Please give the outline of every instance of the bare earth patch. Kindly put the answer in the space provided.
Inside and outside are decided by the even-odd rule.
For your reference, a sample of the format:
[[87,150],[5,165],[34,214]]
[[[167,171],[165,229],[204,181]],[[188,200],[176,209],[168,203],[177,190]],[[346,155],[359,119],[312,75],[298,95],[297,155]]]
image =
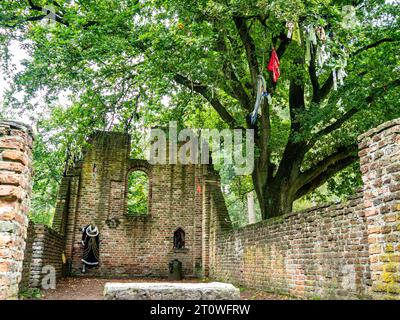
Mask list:
[[[81,278],[67,278],[59,280],[56,290],[43,290],[41,300],[104,300],[103,293],[105,283],[110,282],[171,282],[166,279],[154,278],[116,279]],[[241,300],[286,300],[288,297],[257,290],[247,289],[241,289]],[[180,282],[203,282],[202,280],[196,279],[185,279]]]

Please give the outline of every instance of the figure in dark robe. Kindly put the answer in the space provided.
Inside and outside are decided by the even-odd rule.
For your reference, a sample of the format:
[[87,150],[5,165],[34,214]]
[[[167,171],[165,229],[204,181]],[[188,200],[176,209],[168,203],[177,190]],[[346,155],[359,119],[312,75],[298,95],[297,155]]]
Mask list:
[[99,263],[99,231],[97,227],[91,224],[90,224],[82,228],[82,237],[83,253],[81,261],[83,262],[82,272],[85,273],[86,267],[91,268],[97,266]]

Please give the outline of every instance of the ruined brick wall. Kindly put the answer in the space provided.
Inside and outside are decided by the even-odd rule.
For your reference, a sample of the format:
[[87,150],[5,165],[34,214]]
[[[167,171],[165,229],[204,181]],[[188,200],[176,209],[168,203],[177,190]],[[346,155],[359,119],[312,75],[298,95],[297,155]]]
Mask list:
[[376,299],[400,299],[400,119],[384,124],[360,136],[359,151],[362,175],[364,184],[363,191],[347,202],[314,208],[302,212],[289,214],[279,218],[267,220],[232,232],[222,232],[213,241],[216,249],[210,271],[212,277],[248,286],[291,294],[299,297],[346,298],[368,297]]
[[360,137],[359,153],[364,185],[364,193],[365,213],[368,227],[369,255],[371,267],[371,277],[373,282],[372,291],[375,298],[400,299],[400,119],[385,123],[361,136]]
[[31,175],[32,177],[31,165],[32,132],[26,125],[15,122],[5,121],[1,121],[0,124],[0,300],[5,299],[13,299],[17,298],[23,265],[23,261],[28,223],[27,213],[29,209],[31,189]]
[[368,288],[370,276],[368,254],[368,238],[363,207],[362,194],[359,194],[348,202],[326,206],[322,206],[253,224],[227,234],[217,239],[216,256],[211,273],[214,278],[230,281],[246,286],[270,290],[301,297],[318,298],[354,298],[368,295]]
[[[184,276],[206,276],[208,271],[209,224],[211,211],[206,209],[205,203],[211,203],[211,195],[219,192],[209,190],[208,173],[208,166],[198,165],[151,165],[145,160],[130,160],[130,138],[127,134],[113,133],[97,133],[92,142],[92,146],[84,156],[84,160],[68,173],[63,182],[63,190],[60,194],[54,226],[61,232],[65,229],[66,244],[65,251],[72,265],[72,274],[80,275],[82,249],[80,243],[82,237],[81,228],[91,222],[100,229],[100,267],[88,271],[87,275],[118,276],[168,276],[168,262],[173,259],[179,259],[183,264]],[[133,170],[140,170],[146,172],[149,178],[149,213],[143,216],[127,216],[126,203],[127,176]],[[184,249],[173,249],[173,234],[178,228],[182,228],[186,235]]]
[[[49,274],[50,269],[43,269],[46,267],[54,268],[56,279],[62,278],[63,272],[62,252],[63,253],[65,244],[64,237],[54,230],[46,226],[38,224],[32,224],[31,230],[28,234],[27,243],[27,249],[31,255],[27,255],[24,261],[24,265],[29,265],[29,269],[24,267],[23,277],[29,287],[41,287],[41,283],[44,275]],[[28,247],[29,243],[32,247]]]
[[31,221],[29,221],[28,229],[27,230],[27,234],[25,242],[26,242],[24,253],[23,267],[22,272],[22,279],[19,285],[19,291],[23,291],[29,287],[30,273],[32,261],[33,245],[34,240],[35,236],[35,232],[34,223]]

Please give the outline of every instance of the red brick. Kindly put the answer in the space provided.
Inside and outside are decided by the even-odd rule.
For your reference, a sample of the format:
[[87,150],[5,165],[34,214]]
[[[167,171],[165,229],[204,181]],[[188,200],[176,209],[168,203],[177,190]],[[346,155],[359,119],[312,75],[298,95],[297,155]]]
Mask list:
[[23,164],[16,162],[4,162],[0,161],[0,171],[4,170],[7,171],[13,171],[19,173],[25,172],[26,168]]
[[13,185],[20,185],[22,180],[20,175],[9,173],[0,173],[0,184]]
[[21,188],[20,187],[4,185],[0,185],[0,197],[3,197],[7,199],[22,199],[23,195],[23,192]]
[[19,162],[23,164],[23,165],[27,165],[29,160],[28,159],[26,155],[23,152],[15,150],[4,150],[0,155],[1,157],[2,155],[3,160],[9,160]]

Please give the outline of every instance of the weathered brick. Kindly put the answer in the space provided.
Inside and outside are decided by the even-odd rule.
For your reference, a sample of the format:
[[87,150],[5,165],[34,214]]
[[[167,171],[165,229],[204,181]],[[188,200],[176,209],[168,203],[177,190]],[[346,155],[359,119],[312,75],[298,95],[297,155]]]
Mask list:
[[4,162],[0,161],[0,172],[3,171],[10,171],[18,173],[22,173],[23,171],[27,169],[25,166],[20,163],[14,162]]
[[21,185],[21,181],[22,179],[20,175],[11,173],[0,173],[0,186],[1,184],[12,185]]
[[25,154],[23,152],[15,150],[4,150],[0,155],[3,159],[4,160],[9,161],[13,161],[22,163],[25,167],[27,165],[29,160]]
[[3,149],[7,149],[24,150],[25,148],[25,144],[23,140],[19,138],[11,137],[0,137],[0,148]]
[[23,197],[23,191],[20,187],[5,185],[0,185],[0,197],[4,197],[4,198],[13,200],[13,199],[17,200],[21,200]]
[[17,298],[18,290],[18,284],[21,279],[22,265],[24,253],[27,218],[27,209],[25,204],[20,202],[25,199],[28,204],[31,190],[30,181],[31,177],[30,144],[32,140],[28,139],[29,134],[27,129],[23,125],[12,122],[0,122],[0,299],[13,299]]

